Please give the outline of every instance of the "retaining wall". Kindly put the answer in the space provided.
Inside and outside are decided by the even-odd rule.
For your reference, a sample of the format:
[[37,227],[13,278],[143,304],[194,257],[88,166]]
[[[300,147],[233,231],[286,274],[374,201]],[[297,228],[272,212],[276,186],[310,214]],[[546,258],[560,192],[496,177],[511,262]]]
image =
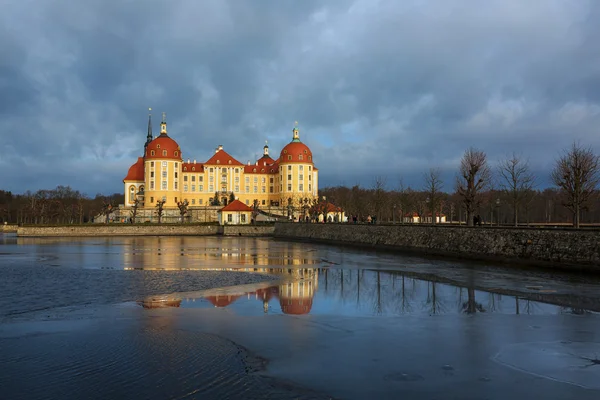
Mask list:
[[474,227],[439,225],[376,225],[330,224],[276,223],[274,233],[274,237],[348,244],[378,248],[388,248],[415,251],[423,254],[448,255],[463,258],[500,260],[505,261],[516,261],[546,266],[550,264],[571,269],[600,271],[600,231],[593,230]]
[[207,225],[165,225],[161,226],[131,225],[124,224],[122,225],[102,225],[80,226],[39,227],[35,226],[19,227],[16,234],[21,237],[58,237],[103,236],[199,236],[216,235],[239,236],[268,236],[273,234],[273,226],[229,226]]
[[0,227],[0,233],[13,233],[17,232],[18,225],[16,224],[1,224]]

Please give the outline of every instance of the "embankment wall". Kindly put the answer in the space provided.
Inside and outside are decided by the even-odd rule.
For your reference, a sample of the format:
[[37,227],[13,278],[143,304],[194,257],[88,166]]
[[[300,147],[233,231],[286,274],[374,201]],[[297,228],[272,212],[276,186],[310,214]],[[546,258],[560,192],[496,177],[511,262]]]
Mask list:
[[16,234],[21,237],[75,237],[98,236],[202,236],[215,235],[238,236],[268,236],[272,235],[274,226],[229,226],[207,225],[129,225],[125,224],[123,225],[99,225],[77,226],[58,226],[54,227],[46,226],[33,226],[19,227]]
[[539,229],[495,227],[476,227],[437,225],[378,225],[275,223],[274,237],[289,239],[319,241],[328,243],[347,244],[375,248],[388,248],[430,254],[483,260],[512,261],[521,262],[533,265],[562,267],[567,269],[590,270],[600,272],[600,231],[595,230],[553,229]]
[[14,224],[1,224],[0,227],[0,233],[13,233],[17,232],[18,225]]

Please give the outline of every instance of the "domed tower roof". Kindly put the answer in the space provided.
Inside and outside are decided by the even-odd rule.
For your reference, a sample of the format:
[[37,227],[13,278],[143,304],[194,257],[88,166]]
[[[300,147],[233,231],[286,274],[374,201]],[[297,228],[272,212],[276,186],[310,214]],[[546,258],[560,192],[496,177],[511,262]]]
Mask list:
[[309,147],[300,141],[299,132],[296,121],[296,125],[293,130],[293,140],[285,146],[281,151],[279,160],[281,164],[290,163],[313,163],[312,153]]
[[148,159],[159,159],[163,160],[167,159],[178,160],[182,160],[181,149],[177,142],[168,136],[167,129],[167,125],[164,112],[163,115],[163,119],[161,123],[161,130],[160,135],[146,145],[145,158]]
[[138,157],[138,158],[137,162],[130,167],[126,176],[123,181],[144,181],[144,164],[143,157]]

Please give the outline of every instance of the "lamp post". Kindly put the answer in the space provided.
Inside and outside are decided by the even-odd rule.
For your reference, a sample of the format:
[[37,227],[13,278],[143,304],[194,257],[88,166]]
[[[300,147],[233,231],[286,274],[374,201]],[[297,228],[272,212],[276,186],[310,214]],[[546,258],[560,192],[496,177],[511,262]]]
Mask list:
[[500,224],[499,210],[500,208],[500,199],[496,199],[496,203],[495,201],[496,206],[496,210],[497,226],[501,225]]
[[396,222],[395,220],[396,210],[397,205],[395,204],[393,204],[393,224],[397,223]]

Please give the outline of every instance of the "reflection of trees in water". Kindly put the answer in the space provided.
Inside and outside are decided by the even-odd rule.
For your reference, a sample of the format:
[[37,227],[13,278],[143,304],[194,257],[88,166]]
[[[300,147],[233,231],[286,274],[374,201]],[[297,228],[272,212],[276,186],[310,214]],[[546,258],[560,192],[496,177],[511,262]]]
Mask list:
[[502,297],[502,295],[500,294],[493,293],[489,292],[488,295],[488,311],[492,312],[501,311]]
[[474,314],[477,312],[486,312],[486,311],[481,303],[477,303],[475,299],[475,289],[471,287],[467,288],[467,293],[468,297],[466,302],[463,305],[463,312],[470,314]]
[[436,282],[432,281],[427,282],[427,298],[426,303],[429,307],[429,313],[433,315],[440,313],[444,313],[448,311],[447,310],[441,298],[437,295],[436,288]]

